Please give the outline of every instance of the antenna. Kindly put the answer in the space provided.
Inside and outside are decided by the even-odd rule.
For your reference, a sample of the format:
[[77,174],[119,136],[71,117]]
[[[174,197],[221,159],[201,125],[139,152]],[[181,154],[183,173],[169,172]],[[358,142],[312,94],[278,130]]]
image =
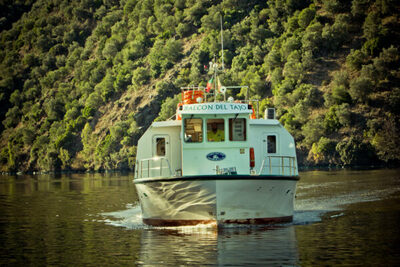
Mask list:
[[224,69],[224,56],[223,41],[223,30],[222,19],[222,15],[220,15],[221,32],[221,42],[222,58],[222,72]]

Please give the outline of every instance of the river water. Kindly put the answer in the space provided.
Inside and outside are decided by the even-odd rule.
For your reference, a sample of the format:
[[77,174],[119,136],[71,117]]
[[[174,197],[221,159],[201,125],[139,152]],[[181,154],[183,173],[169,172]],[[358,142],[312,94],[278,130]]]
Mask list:
[[205,225],[193,227],[161,228],[148,227],[142,224],[140,210],[131,174],[87,174],[22,176],[0,176],[0,266],[189,266],[341,266],[400,266],[400,169],[396,170],[341,171],[315,171],[301,172],[297,189],[294,219],[293,223],[271,226],[238,226],[229,225],[221,229]]

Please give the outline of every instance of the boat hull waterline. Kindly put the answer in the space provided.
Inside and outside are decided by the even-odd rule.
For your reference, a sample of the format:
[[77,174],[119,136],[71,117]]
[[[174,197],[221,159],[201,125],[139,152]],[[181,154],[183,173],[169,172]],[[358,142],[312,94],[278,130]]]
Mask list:
[[203,176],[191,176],[162,178],[140,179],[135,181],[137,192],[142,210],[143,223],[154,226],[178,226],[204,224],[265,224],[291,222],[293,218],[293,206],[298,176],[269,176],[247,175],[205,175]]

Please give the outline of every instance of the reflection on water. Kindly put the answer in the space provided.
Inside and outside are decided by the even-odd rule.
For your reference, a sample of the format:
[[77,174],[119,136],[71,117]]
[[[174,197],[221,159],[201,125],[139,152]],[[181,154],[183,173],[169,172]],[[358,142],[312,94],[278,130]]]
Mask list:
[[131,229],[143,229],[141,234],[139,259],[136,264],[146,266],[160,266],[203,265],[207,263],[211,265],[243,266],[256,265],[262,263],[272,266],[292,266],[298,264],[298,255],[294,229],[293,225],[277,226],[263,226],[227,225],[217,229],[216,225],[210,224],[193,226],[171,227],[157,227],[142,225],[140,218],[140,208],[136,206],[118,212],[102,213],[106,217],[105,222],[111,225]]
[[262,263],[269,266],[292,266],[298,264],[298,254],[295,239],[294,227],[269,228],[255,227],[237,227],[219,229],[201,228],[181,231],[180,229],[159,231],[149,230],[143,231],[141,238],[141,249],[138,264],[146,266],[151,265],[168,265],[172,266],[193,265],[204,265],[245,266],[261,264]]
[[259,265],[264,266],[331,266],[340,265],[395,266],[400,264],[400,251],[396,248],[400,242],[400,170],[374,170],[370,171],[335,171],[329,172],[317,171],[301,173],[297,191],[294,219],[292,223],[275,226],[240,226],[228,225],[221,229],[211,225],[188,227],[164,228],[150,227],[143,224],[131,174],[86,174],[51,176],[0,176],[0,241],[2,245],[0,252],[0,266],[42,265],[68,266],[72,265],[97,266],[180,266],[184,265],[239,266]]

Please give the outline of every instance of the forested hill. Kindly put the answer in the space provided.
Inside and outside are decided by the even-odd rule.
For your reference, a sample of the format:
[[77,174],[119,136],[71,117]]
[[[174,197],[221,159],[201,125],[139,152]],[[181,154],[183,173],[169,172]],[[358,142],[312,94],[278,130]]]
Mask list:
[[[204,86],[210,77],[205,67],[215,57],[220,59],[220,16],[223,16],[224,58],[227,71],[220,77],[224,85],[250,85],[252,99],[257,98],[261,100],[259,107],[261,113],[268,107],[276,107],[279,120],[295,136],[300,164],[307,165],[363,165],[398,164],[400,159],[400,2],[396,0],[309,0],[230,0],[222,1],[200,0],[29,0],[9,1],[1,1],[0,36],[0,118],[1,122],[0,171],[36,171],[69,169],[82,170],[121,169],[134,168],[136,141],[154,119],[165,119],[173,115],[180,92],[179,87],[191,84]],[[235,97],[241,98],[240,92],[228,92]]]

